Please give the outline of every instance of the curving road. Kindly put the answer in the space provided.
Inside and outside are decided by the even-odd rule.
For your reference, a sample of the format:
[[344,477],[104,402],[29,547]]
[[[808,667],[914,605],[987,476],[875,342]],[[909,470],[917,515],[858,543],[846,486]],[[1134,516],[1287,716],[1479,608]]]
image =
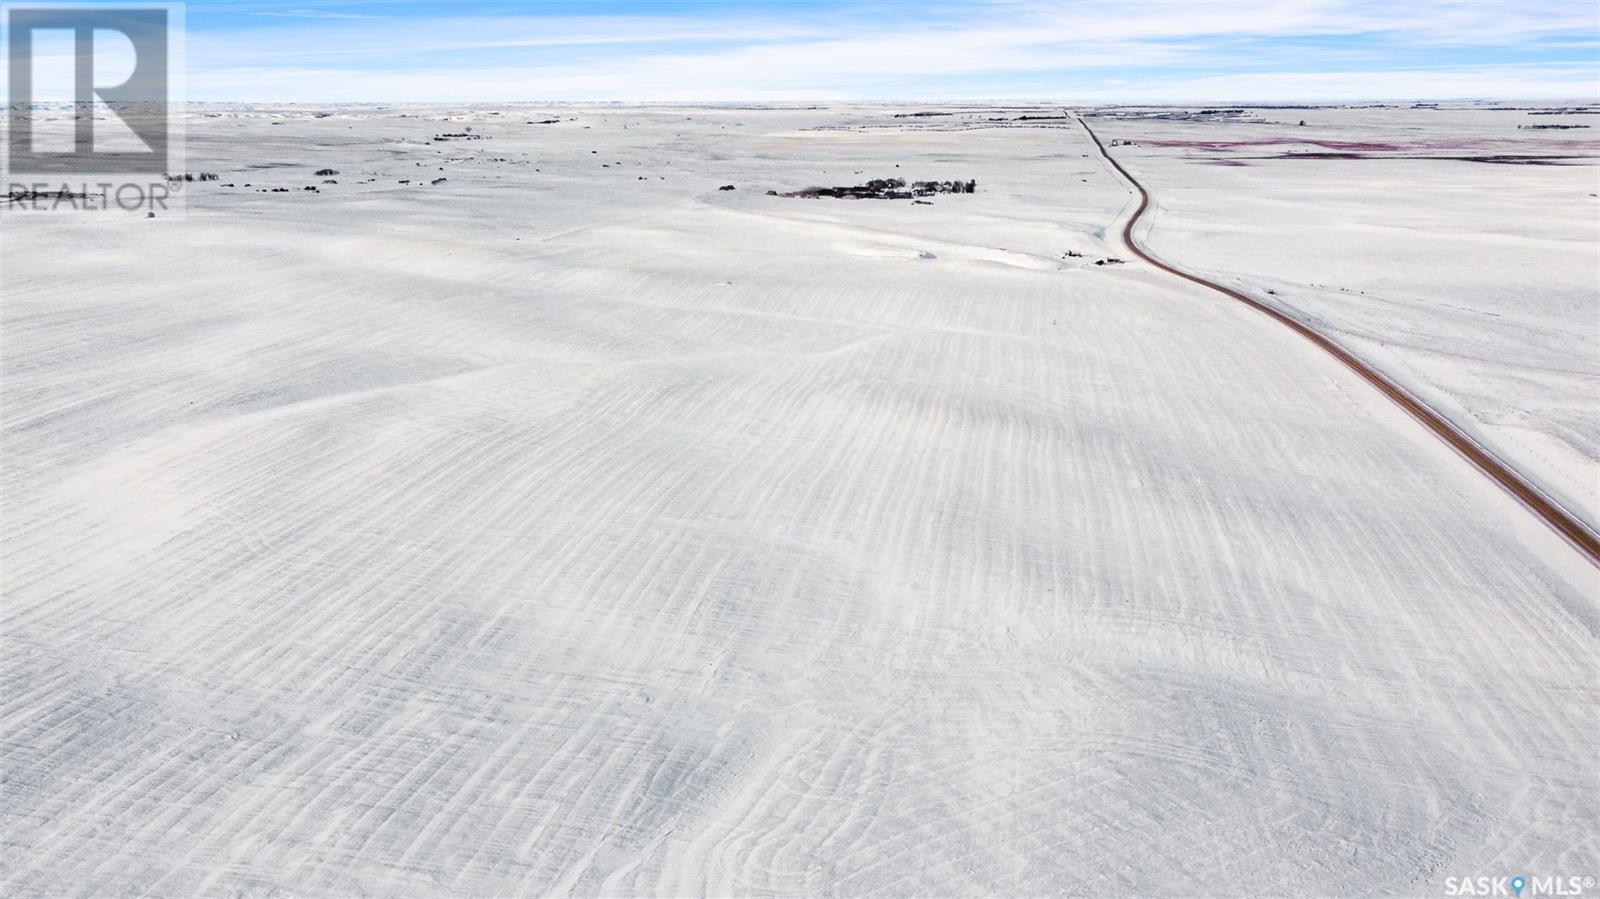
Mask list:
[[1080,115],[1077,120],[1103,156],[1139,194],[1139,205],[1122,229],[1123,241],[1131,252],[1154,267],[1237,300],[1277,320],[1334,357],[1439,437],[1575,547],[1592,564],[1600,568],[1600,537],[1511,468],[1443,417],[1327,336],[1271,305],[1172,265],[1153,256],[1135,240],[1134,231],[1149,207],[1150,193],[1112,155]]

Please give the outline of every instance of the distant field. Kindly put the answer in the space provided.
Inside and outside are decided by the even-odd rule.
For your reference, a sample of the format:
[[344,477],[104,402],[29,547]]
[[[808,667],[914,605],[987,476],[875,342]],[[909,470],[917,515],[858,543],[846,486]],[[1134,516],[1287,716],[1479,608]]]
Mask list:
[[[1594,710],[1600,705],[1600,581],[1574,550],[1360,379],[1264,315],[1138,262],[1119,242],[1133,200],[1070,115],[1048,108],[199,107],[187,124],[191,175],[186,213],[152,219],[0,209],[0,487],[4,492],[0,675],[0,893],[7,895],[1346,895],[1442,895],[1446,876],[1600,874]],[[1165,257],[1294,310],[1379,366],[1592,524],[1600,523],[1600,299],[1596,292],[1598,142],[1581,129],[1520,130],[1569,118],[1475,109],[1117,110],[1090,119],[1155,196],[1147,242]]]

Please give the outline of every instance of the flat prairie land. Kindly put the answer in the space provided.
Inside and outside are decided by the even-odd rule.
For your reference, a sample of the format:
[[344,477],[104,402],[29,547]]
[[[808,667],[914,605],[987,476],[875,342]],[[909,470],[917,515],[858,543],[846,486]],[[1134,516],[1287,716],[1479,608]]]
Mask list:
[[[1073,116],[1048,108],[198,107],[187,121],[189,169],[185,212],[154,217],[0,209],[0,587],[0,891],[8,895],[1161,895],[1442,895],[1449,876],[1600,874],[1600,575],[1580,553],[1370,385],[1272,318],[1133,258],[1120,238],[1136,199]],[[1518,125],[1600,119],[1484,109],[1261,109],[1236,112],[1083,110],[1111,152],[1153,195],[1139,235],[1162,258],[1284,308],[1384,371],[1592,528],[1600,519],[1600,145],[1587,130],[1523,130]],[[976,181],[976,192],[872,200],[780,196],[879,180]]]

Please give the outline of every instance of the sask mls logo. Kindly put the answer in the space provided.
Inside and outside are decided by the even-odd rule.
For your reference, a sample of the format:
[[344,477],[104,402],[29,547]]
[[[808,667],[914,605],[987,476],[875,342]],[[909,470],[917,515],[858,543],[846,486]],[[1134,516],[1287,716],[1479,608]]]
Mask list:
[[4,11],[9,102],[8,175],[159,175],[170,170],[173,156],[171,53],[181,8],[175,4],[83,5],[8,5]]
[[1593,894],[1596,883],[1594,876],[1541,876],[1507,875],[1494,876],[1446,877],[1445,882],[1445,895],[1450,896],[1499,896],[1520,899],[1527,897],[1576,897]]

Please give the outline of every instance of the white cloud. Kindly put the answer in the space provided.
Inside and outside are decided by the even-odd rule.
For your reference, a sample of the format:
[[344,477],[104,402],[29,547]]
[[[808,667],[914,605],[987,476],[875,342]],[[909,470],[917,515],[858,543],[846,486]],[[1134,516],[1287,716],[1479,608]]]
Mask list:
[[321,69],[240,69],[214,73],[221,95],[243,96],[247,92],[281,101],[363,102],[404,100],[417,102],[626,101],[655,102],[910,100],[1012,99],[1069,102],[1256,102],[1397,100],[1457,98],[1595,98],[1598,90],[1594,73],[1586,67],[1529,65],[1439,69],[1307,72],[1273,71],[1185,77],[1051,79],[997,90],[985,85],[930,92],[913,87],[874,97],[839,89],[796,87],[773,81],[752,85],[732,84],[710,77],[682,77],[641,83],[634,73],[595,73],[557,77],[540,70],[509,67],[454,73],[411,71],[353,74]]
[[260,11],[252,14],[258,16],[296,18],[325,19],[380,19],[384,17],[378,15],[301,9],[296,10],[274,11]]
[[[1423,0],[1405,5],[1379,0],[1162,0],[1072,3],[1001,1],[949,7],[868,7],[824,14],[810,10],[719,15],[359,17],[355,14],[290,9],[281,16],[312,16],[304,21],[190,35],[190,95],[202,99],[318,100],[759,99],[887,99],[941,96],[1081,96],[1093,84],[1115,100],[1158,89],[1193,97],[1285,99],[1284,89],[1367,97],[1590,95],[1600,94],[1600,16],[1592,2],[1497,3],[1480,0]],[[1462,52],[1516,47],[1521,65],[1454,66]],[[1538,41],[1554,56],[1536,65]]]

